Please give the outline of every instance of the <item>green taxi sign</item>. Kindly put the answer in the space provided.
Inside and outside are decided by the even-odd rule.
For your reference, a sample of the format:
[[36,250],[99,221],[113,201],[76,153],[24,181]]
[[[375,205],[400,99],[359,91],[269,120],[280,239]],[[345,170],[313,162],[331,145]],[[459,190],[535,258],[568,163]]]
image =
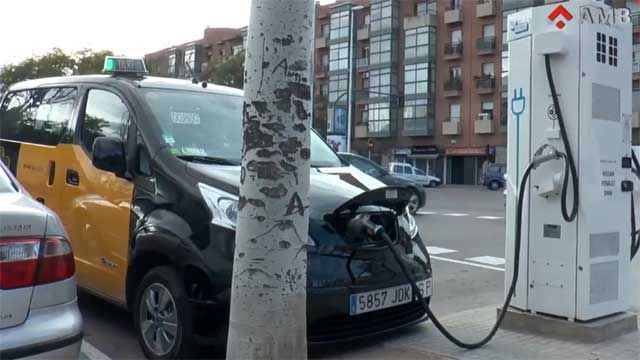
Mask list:
[[141,59],[109,56],[105,58],[103,70],[104,73],[113,74],[126,74],[141,75],[148,74],[144,61]]

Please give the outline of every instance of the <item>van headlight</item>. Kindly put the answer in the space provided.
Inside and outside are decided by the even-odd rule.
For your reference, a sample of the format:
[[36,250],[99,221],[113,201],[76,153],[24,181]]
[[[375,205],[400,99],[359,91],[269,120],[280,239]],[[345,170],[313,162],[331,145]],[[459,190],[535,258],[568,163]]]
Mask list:
[[418,227],[414,216],[410,212],[407,207],[403,214],[399,218],[399,224],[402,229],[409,235],[410,239],[415,238],[418,234]]
[[199,182],[198,186],[201,193],[212,214],[211,222],[214,224],[228,229],[235,230],[238,217],[238,198],[237,196]]
[[[198,183],[199,189],[204,199],[212,214],[211,223],[235,231],[239,212],[237,196],[207,185],[202,183]],[[307,244],[311,246],[316,246],[315,242],[309,234],[307,237]]]

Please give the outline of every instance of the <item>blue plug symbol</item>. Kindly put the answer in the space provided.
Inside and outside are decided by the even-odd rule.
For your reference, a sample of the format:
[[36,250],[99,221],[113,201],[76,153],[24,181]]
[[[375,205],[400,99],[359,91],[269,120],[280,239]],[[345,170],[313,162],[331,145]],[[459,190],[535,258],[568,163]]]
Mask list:
[[519,187],[519,177],[520,169],[519,162],[520,158],[519,154],[520,136],[520,117],[524,112],[526,108],[526,99],[523,94],[523,88],[519,88],[514,90],[514,95],[511,101],[511,113],[515,116],[516,124],[516,187]]
[[526,105],[526,99],[523,95],[523,90],[524,89],[521,88],[514,90],[514,96],[511,100],[511,109],[512,113],[516,116],[516,121],[519,122],[519,119],[520,115],[524,113]]

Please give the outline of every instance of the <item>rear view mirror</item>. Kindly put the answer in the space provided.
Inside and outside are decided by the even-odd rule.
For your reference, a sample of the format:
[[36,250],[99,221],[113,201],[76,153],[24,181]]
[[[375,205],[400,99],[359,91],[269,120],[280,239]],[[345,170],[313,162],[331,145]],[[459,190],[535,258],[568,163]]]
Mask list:
[[123,176],[126,170],[126,163],[123,143],[120,139],[112,137],[100,137],[95,139],[92,151],[92,164],[98,169],[113,173],[117,176]]

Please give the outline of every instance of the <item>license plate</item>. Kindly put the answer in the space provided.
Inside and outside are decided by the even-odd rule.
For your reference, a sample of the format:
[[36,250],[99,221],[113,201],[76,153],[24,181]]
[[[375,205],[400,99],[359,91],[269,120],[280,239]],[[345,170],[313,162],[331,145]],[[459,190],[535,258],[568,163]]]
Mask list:
[[[407,284],[398,286],[350,295],[350,315],[356,315],[369,312],[397,306],[408,303],[412,301],[412,289],[410,284]],[[432,285],[431,278],[417,282],[416,284],[424,297],[428,297],[432,295]]]

